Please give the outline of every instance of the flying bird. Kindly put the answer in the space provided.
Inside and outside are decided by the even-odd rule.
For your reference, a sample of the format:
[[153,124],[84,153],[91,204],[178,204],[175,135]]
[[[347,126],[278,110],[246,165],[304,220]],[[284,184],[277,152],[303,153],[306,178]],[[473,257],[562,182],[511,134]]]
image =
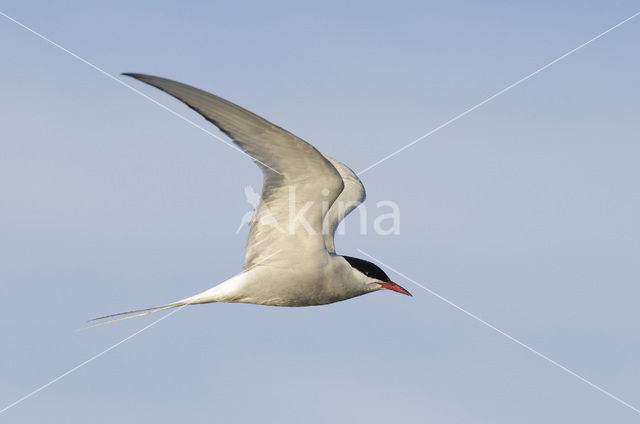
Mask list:
[[164,305],[99,317],[93,320],[112,319],[95,325],[131,318],[185,305],[225,302],[297,307],[329,304],[380,290],[389,290],[411,296],[408,291],[390,280],[386,273],[376,265],[366,260],[335,254],[334,235],[340,221],[366,199],[362,182],[350,168],[336,160],[321,153],[309,143],[249,111],[215,95],[182,83],[155,76],[133,73],[123,74],[155,87],[180,100],[216,126],[259,166],[263,175],[263,189],[252,220],[241,273],[199,294]]

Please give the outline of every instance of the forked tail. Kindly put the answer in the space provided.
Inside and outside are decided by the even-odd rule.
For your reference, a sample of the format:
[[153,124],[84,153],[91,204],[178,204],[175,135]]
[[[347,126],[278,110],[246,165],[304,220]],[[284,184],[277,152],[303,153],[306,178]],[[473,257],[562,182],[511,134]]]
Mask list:
[[[109,320],[96,323],[83,328],[81,329],[86,329],[99,326],[105,324],[137,317],[148,315],[157,312],[178,307],[187,305],[192,302],[180,301],[171,303],[164,305],[148,308],[113,314],[100,317],[94,318],[88,321],[90,322],[108,319]],[[114,319],[110,319],[109,318],[119,317]]]
[[159,306],[119,313],[103,316],[89,320],[89,322],[107,320],[87,326],[82,329],[85,329],[132,318],[148,315],[157,312],[178,307],[194,304],[212,303],[221,300],[220,296],[217,294],[221,285],[218,285],[195,295],[174,302]]

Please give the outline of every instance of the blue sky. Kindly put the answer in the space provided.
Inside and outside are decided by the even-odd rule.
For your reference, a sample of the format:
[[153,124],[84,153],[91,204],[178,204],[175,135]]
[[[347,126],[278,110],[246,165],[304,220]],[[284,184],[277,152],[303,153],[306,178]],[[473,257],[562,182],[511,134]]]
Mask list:
[[[633,405],[640,406],[639,222],[639,131],[640,20],[635,19],[362,176],[371,211],[379,200],[394,200],[401,208],[401,232],[395,236],[358,235],[356,218],[349,218],[346,233],[337,240],[338,252],[357,257],[364,250]],[[247,207],[244,186],[260,187],[260,173],[249,159],[0,16],[2,66],[0,185],[0,278],[3,294],[3,342],[0,372],[1,408],[152,322],[150,317],[74,333],[93,316],[163,303],[194,294],[239,272],[247,232],[234,233]],[[635,2],[329,2],[300,4],[284,2],[32,2],[4,1],[0,10],[110,73],[137,72],[152,73],[192,84],[232,100],[289,130],[359,171],[640,10]],[[1,415],[0,422],[253,422],[275,423],[382,422],[450,423],[637,422],[639,415],[389,271],[414,297],[377,293],[324,307],[295,309],[219,304],[184,309]],[[207,123],[176,100],[129,80],[140,90],[202,125]]]

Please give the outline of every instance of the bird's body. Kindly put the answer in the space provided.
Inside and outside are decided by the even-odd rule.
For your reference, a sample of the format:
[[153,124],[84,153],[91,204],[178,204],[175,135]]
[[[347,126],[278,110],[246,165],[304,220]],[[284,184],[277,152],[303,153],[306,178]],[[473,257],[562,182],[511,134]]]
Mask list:
[[374,264],[360,259],[336,255],[333,236],[340,221],[365,199],[364,187],[356,175],[347,166],[318,152],[314,147],[285,130],[234,104],[214,95],[181,83],[153,76],[138,74],[125,74],[158,88],[177,98],[199,113],[232,139],[239,148],[253,159],[263,172],[263,189],[252,221],[241,273],[203,292],[179,301],[156,307],[106,316],[97,319],[125,316],[107,322],[129,318],[184,305],[218,302],[248,303],[275,306],[305,306],[322,305],[344,300],[374,291],[386,289],[409,295],[405,289],[390,281],[386,274]]
[[[218,302],[248,303],[274,306],[307,306],[322,305],[344,300],[379,289],[375,285],[369,284],[366,278],[359,279],[358,274],[342,256],[327,256],[326,262],[317,262],[311,267],[300,266],[285,269],[274,267],[257,267],[241,273],[222,283],[204,292],[183,301],[192,304]],[[270,285],[269,282],[278,282]],[[361,284],[355,284],[359,280]]]

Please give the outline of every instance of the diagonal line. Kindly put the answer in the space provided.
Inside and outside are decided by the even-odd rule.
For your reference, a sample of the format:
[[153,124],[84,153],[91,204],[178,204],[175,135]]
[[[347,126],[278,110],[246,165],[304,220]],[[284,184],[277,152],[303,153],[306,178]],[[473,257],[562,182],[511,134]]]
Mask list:
[[213,133],[179,113],[175,111],[114,76],[97,66],[51,40],[40,33],[25,25],[8,15],[0,11],[1,15],[45,41],[63,51],[78,60],[84,63],[112,80],[136,93],[170,113],[222,142],[229,147],[251,158],[256,162],[281,175],[282,174],[268,165],[250,155],[239,148]]
[[51,385],[86,365],[134,337],[148,329],[190,304],[185,304],[174,310],[125,338],[115,344],[69,370],[33,391],[0,410],[0,414],[1,414],[20,403],[36,394]]
[[[113,345],[76,366],[43,385],[17,400],[0,410],[0,414],[1,414],[24,401],[65,377],[104,355],[105,354],[110,351],[160,322],[187,306],[191,305],[193,301],[190,302],[178,307],[150,324],[130,335]],[[281,248],[275,252],[269,255],[261,261],[253,265],[243,272],[247,272],[255,267],[260,265],[272,257],[281,252]]]
[[595,41],[629,21],[640,15],[640,11],[631,16],[596,36],[578,46],[533,72],[508,86],[467,110],[459,114],[442,124],[404,146],[391,153],[369,166],[358,172],[357,175],[359,176],[398,154],[449,125],[487,103],[508,91],[529,79],[572,54]]
[[440,295],[432,290],[412,279],[406,275],[360,249],[356,249],[361,253],[421,288],[460,311],[502,335],[512,341],[557,367],[568,373],[609,397],[636,412],[640,414],[640,410],[604,389],[591,382],[585,378],[548,357],[521,341],[501,330],[491,324]]

